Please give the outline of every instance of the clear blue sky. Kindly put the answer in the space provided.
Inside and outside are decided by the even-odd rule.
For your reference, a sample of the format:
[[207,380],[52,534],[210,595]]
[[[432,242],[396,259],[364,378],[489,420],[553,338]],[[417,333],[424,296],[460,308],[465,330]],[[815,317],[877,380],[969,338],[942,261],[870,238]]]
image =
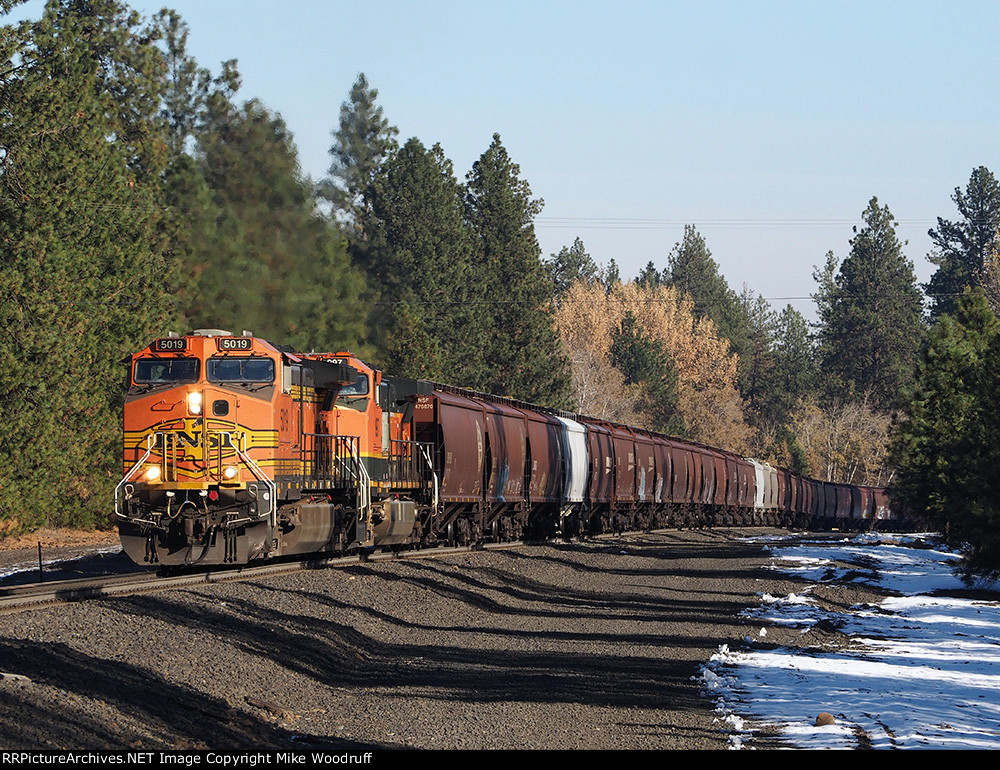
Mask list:
[[[462,178],[497,132],[545,207],[535,226],[546,256],[580,236],[597,262],[617,261],[624,277],[634,276],[650,259],[660,268],[688,222],[697,226],[734,290],[746,284],[782,308],[786,297],[804,297],[816,289],[811,274],[829,249],[843,259],[855,225],[872,195],[891,208],[921,282],[930,276],[928,231],[937,216],[956,217],[950,194],[981,164],[1000,175],[1000,5],[993,2],[579,2],[458,2],[179,0],[171,4],[190,25],[190,53],[214,71],[223,59],[237,58],[243,78],[242,98],[258,98],[283,116],[296,138],[304,172],[317,179],[326,174],[331,130],[357,73],[364,71],[402,140],[415,135],[428,146],[439,141]],[[162,5],[134,0],[132,5],[148,16]],[[793,303],[811,317],[812,302]]]

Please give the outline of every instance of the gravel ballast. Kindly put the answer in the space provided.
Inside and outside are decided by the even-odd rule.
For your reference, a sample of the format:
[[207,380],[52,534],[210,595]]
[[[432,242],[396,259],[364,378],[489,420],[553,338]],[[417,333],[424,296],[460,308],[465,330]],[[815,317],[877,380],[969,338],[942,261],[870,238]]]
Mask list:
[[10,675],[0,679],[0,749],[261,749],[265,748],[594,749],[726,749],[728,734],[699,688],[699,669],[722,644],[738,646],[747,633],[739,612],[757,604],[758,593],[786,594],[795,586],[763,568],[767,555],[732,531],[680,531],[357,565],[60,606],[0,616],[0,672]]

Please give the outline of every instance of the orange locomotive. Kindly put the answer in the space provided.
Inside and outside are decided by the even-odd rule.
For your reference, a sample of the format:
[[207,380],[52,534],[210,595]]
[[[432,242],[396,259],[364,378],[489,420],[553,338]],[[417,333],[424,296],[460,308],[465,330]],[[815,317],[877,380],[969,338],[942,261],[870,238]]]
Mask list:
[[349,353],[295,354],[245,332],[239,336],[220,330],[206,329],[159,339],[129,359],[129,383],[124,412],[125,475],[115,491],[116,516],[124,549],[135,562],[168,565],[239,563],[282,555],[418,542],[424,534],[421,523],[435,503],[430,447],[413,442],[413,412],[418,396],[430,393],[430,384],[381,374]]

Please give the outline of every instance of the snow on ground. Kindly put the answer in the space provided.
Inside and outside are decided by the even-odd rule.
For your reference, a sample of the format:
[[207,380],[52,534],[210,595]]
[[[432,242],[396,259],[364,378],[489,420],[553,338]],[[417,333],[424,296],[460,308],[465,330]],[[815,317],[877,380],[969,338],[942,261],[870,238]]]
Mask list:
[[[787,597],[761,596],[761,606],[747,616],[760,627],[745,652],[722,647],[703,669],[702,678],[721,718],[734,730],[733,748],[752,747],[751,733],[774,735],[799,748],[1000,748],[1000,602],[954,597],[969,592],[953,572],[958,556],[934,545],[933,536],[868,535],[836,542],[779,540],[771,545],[775,569],[809,580],[813,585]],[[876,605],[858,605],[845,612],[824,609],[809,594],[816,583],[866,584],[897,594]],[[768,627],[807,631],[812,628],[835,629],[848,636],[846,647],[768,647]],[[814,726],[823,711],[835,718],[833,724]]]
[[[0,581],[14,576],[27,575],[32,578],[23,582],[30,582],[37,577],[39,566],[37,558],[28,558],[19,560],[11,560],[7,563],[0,566]],[[73,567],[73,560],[68,560],[60,555],[54,558],[44,558],[42,562],[43,570],[50,573],[67,571]],[[121,553],[121,545],[115,544],[101,547],[91,548],[83,555],[76,557],[76,562],[102,556],[108,556]]]

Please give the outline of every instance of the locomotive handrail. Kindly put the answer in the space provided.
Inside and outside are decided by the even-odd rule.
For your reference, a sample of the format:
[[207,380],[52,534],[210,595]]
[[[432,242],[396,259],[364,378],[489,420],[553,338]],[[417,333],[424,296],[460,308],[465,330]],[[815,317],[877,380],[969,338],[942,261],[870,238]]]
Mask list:
[[277,488],[275,482],[266,475],[252,459],[249,455],[246,448],[247,434],[243,433],[240,437],[240,445],[235,446],[235,451],[240,458],[248,467],[258,480],[266,486],[269,493],[269,508],[268,515],[272,530],[277,527]]
[[120,509],[120,492],[125,484],[129,483],[131,476],[148,458],[152,451],[154,440],[154,434],[151,433],[146,435],[146,451],[141,458],[137,460],[131,468],[126,473],[115,489],[114,496],[115,513],[118,518],[125,518]]
[[346,436],[322,433],[302,433],[303,437],[312,440],[312,470],[309,474],[314,481],[348,482],[348,476],[353,485],[360,483],[359,475],[346,461],[348,454],[359,464],[356,445],[360,439],[356,436]]
[[[347,446],[358,472],[360,482],[357,486],[357,505],[358,511],[357,520],[367,519],[365,530],[365,537],[369,536],[367,523],[370,523],[371,505],[371,479],[361,460],[359,455],[352,443],[348,442]],[[355,536],[359,545],[369,545],[360,543],[360,537],[356,529]]]
[[367,513],[370,508],[371,502],[371,480],[367,470],[364,466],[356,449],[352,444],[348,443],[347,445],[353,459],[358,470],[359,481],[358,488],[358,504],[359,512],[363,510]]
[[389,483],[394,486],[425,486],[434,470],[429,463],[425,471],[423,464],[428,461],[423,455],[427,447],[433,446],[425,442],[397,439],[391,439],[389,443],[388,452],[384,455],[388,463],[387,472]]
[[418,446],[431,474],[433,485],[432,510],[437,513],[439,490],[439,482],[437,474],[433,467],[433,464],[429,453],[430,445],[425,443],[420,443]]
[[[359,522],[362,518],[370,517],[371,503],[371,478],[361,459],[359,450],[357,446],[358,436],[340,436],[332,434],[307,433],[301,435],[314,439],[322,439],[331,441],[331,453],[329,459],[331,473],[335,463],[340,463],[348,475],[353,478],[356,489],[356,501]],[[346,449],[351,461],[350,466],[346,461],[346,457],[340,453],[339,449]],[[314,473],[317,464],[314,459]]]

